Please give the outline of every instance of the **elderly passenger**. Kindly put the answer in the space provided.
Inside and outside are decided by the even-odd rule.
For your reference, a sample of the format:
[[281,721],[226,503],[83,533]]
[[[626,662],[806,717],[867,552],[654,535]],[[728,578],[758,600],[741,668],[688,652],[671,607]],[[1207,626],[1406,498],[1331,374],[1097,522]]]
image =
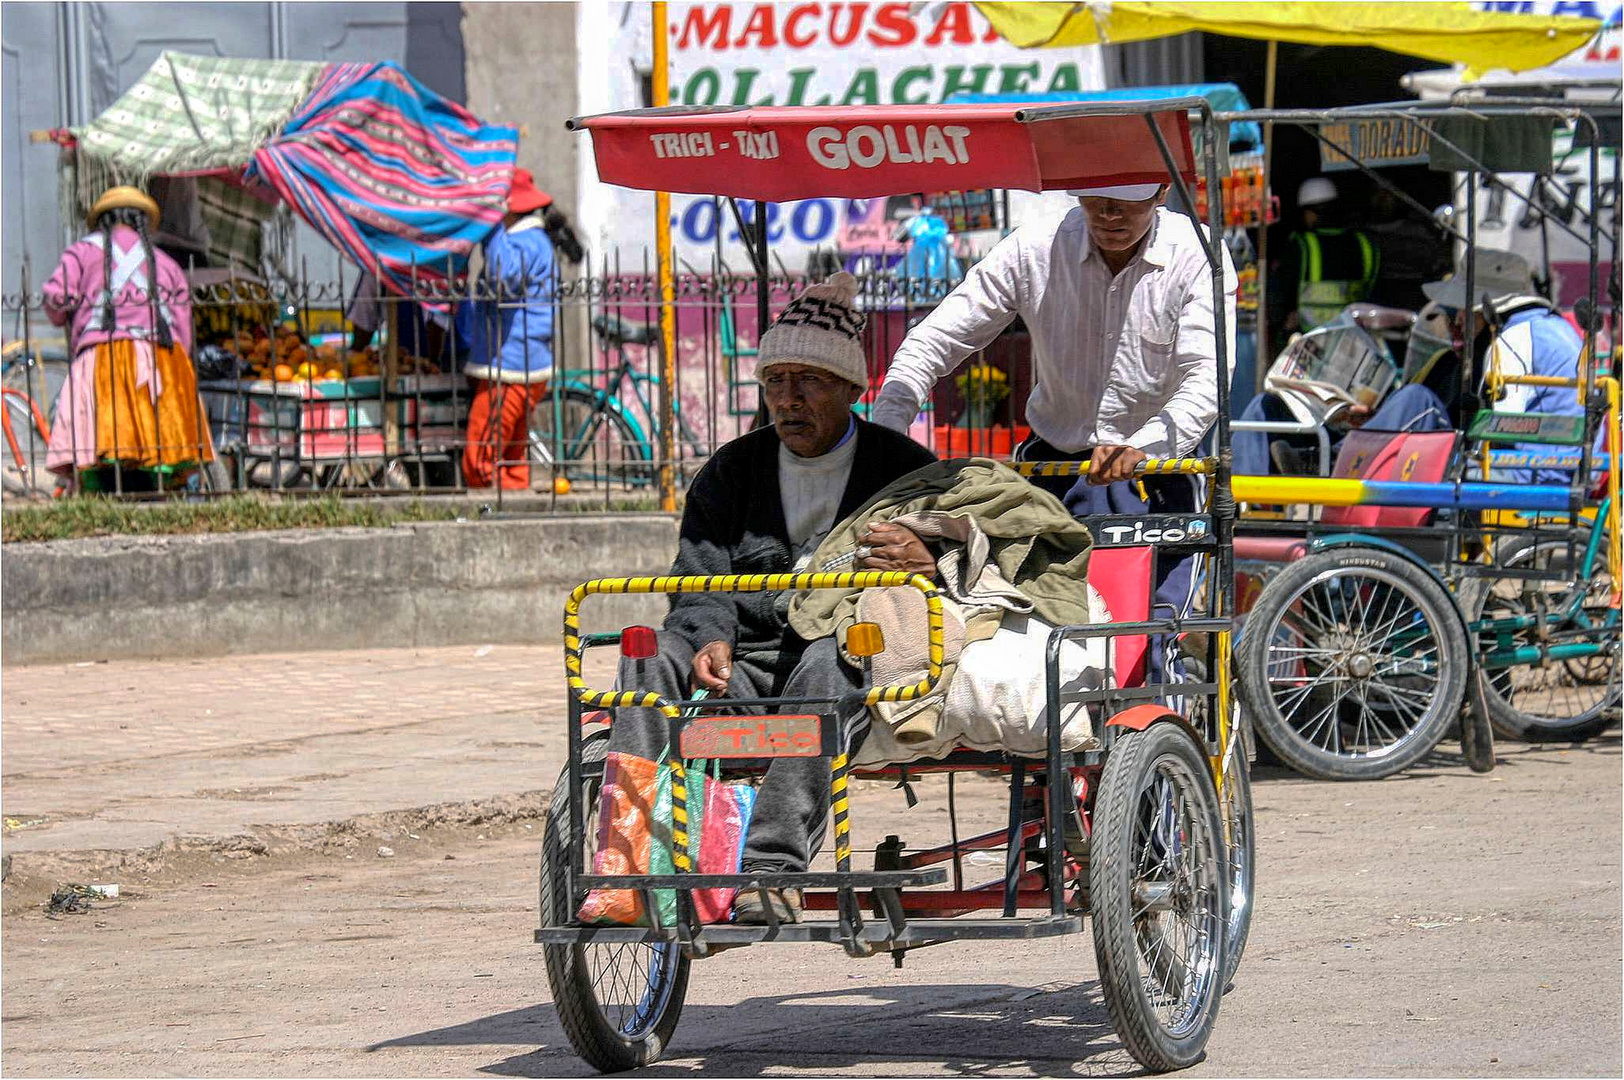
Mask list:
[[[757,373],[772,424],[723,445],[695,478],[688,494],[673,575],[777,574],[803,569],[823,536],[887,484],[935,460],[933,455],[904,436],[856,417],[851,410],[868,385],[861,339],[865,318],[851,307],[856,280],[842,272],[793,300],[761,339]],[[787,598],[774,593],[710,593],[676,595],[659,637],[659,653],[638,672],[629,661],[621,672],[620,687],[654,691],[678,701],[698,689],[741,697],[837,698],[860,686],[860,674],[841,659],[833,637],[807,642],[787,626]],[[827,758],[781,758],[773,761],[760,787],[742,861],[747,872],[805,871],[825,829],[831,761]],[[934,560],[922,542],[902,526],[876,524],[862,537],[868,551],[858,564],[862,569],[934,572]],[[613,726],[609,749],[659,761],[668,747],[668,728],[654,710],[621,709]],[[798,919],[801,899],[796,890],[770,890],[767,896],[780,920]],[[759,894],[748,890],[735,903],[736,922],[766,922]]]

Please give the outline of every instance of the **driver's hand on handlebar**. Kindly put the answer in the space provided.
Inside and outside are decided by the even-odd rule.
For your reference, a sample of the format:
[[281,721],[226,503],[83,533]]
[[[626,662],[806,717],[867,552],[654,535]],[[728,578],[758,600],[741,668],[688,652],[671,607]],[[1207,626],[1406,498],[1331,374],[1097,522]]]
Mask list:
[[1134,468],[1147,459],[1147,455],[1136,447],[1121,445],[1103,445],[1095,448],[1091,456],[1088,480],[1091,485],[1101,486],[1115,482],[1131,480],[1134,475]]
[[901,571],[919,574],[934,580],[936,573],[935,560],[927,546],[915,533],[903,526],[886,522],[870,522],[859,537],[859,548],[855,566],[860,570]]
[[725,695],[731,673],[732,646],[724,641],[713,641],[697,651],[693,660],[691,685],[694,690],[704,689],[715,695]]

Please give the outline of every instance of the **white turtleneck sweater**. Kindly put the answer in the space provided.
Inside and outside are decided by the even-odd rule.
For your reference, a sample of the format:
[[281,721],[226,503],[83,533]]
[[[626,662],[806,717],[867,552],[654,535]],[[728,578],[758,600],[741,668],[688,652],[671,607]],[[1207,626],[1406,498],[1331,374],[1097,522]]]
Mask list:
[[797,571],[832,528],[849,478],[857,447],[856,424],[854,419],[840,443],[823,455],[810,458],[800,457],[781,444],[779,454],[779,486],[789,538],[794,549]]

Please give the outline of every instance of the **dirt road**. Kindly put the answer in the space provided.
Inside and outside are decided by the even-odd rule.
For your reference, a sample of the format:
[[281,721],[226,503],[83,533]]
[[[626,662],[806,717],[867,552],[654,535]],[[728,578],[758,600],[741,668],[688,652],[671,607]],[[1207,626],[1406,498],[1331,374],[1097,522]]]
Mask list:
[[[586,1071],[570,1052],[549,1004],[540,948],[532,945],[539,820],[360,831],[309,852],[230,858],[219,852],[177,856],[87,913],[48,919],[36,905],[44,882],[13,879],[6,884],[0,1053],[6,1075],[579,1075]],[[1621,1068],[1620,740],[1615,732],[1585,747],[1539,749],[1503,743],[1501,766],[1489,777],[1472,774],[1449,751],[1397,780],[1333,786],[1264,770],[1257,783],[1259,889],[1253,939],[1198,1075],[1619,1075]],[[1112,1075],[1136,1071],[1113,1034],[1101,1000],[1088,938],[1016,946],[963,944],[917,951],[898,972],[886,960],[848,961],[835,947],[797,946],[732,951],[696,966],[682,1025],[658,1074]],[[868,786],[855,794],[853,822],[864,841],[883,831],[934,833],[940,824],[940,789],[922,783],[920,807],[904,811],[899,792]],[[969,784],[960,796],[970,815],[991,821],[1000,813],[996,790]]]

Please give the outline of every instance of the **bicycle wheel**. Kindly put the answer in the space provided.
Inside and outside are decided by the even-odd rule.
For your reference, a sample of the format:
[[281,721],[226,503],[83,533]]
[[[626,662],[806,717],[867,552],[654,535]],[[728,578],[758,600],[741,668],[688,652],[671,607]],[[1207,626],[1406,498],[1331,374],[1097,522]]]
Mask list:
[[[1236,748],[1235,759],[1226,778],[1220,802],[1225,820],[1227,845],[1228,905],[1226,918],[1225,971],[1225,988],[1233,982],[1248,940],[1255,895],[1255,843],[1249,763],[1243,749]],[[1235,738],[1242,737],[1237,729]]]
[[1375,548],[1322,551],[1291,564],[1266,587],[1247,620],[1248,645],[1240,651],[1240,690],[1261,737],[1287,765],[1310,777],[1332,780],[1378,779],[1399,772],[1429,754],[1459,717],[1465,695],[1468,664],[1465,633],[1449,595],[1430,575],[1400,555]]
[[563,466],[554,471],[575,483],[617,483],[632,486],[649,484],[654,476],[651,445],[633,423],[602,394],[581,388],[567,387],[539,402],[531,411],[529,431],[530,455],[532,465]]
[[1137,1062],[1153,1073],[1188,1067],[1201,1059],[1221,1001],[1225,963],[1226,872],[1222,821],[1205,750],[1180,724],[1164,721],[1119,737],[1109,749],[1094,816],[1090,871],[1094,945],[1105,1001],[1118,1035]]
[[[679,1021],[689,979],[690,959],[676,943],[657,944],[544,945],[547,977],[559,1018],[573,1049],[587,1063],[604,1072],[618,1072],[651,1064],[660,1057]],[[576,912],[565,886],[565,869],[569,855],[569,781],[567,767],[555,787],[544,828],[540,884],[540,912],[544,926],[557,926],[571,923]],[[608,746],[606,734],[588,739],[582,747],[582,804],[589,823],[596,811]],[[585,866],[592,864],[596,830],[588,825]]]
[[[1462,606],[1478,635],[1479,655],[1532,645],[1597,644],[1604,646],[1599,656],[1480,670],[1491,722],[1497,734],[1529,742],[1582,741],[1601,733],[1616,719],[1620,700],[1619,672],[1621,646],[1619,612],[1611,607],[1612,579],[1605,567],[1599,566],[1587,575],[1583,566],[1570,567],[1570,544],[1562,539],[1534,540],[1505,536],[1497,547],[1496,565],[1510,569],[1569,571],[1559,580],[1533,580],[1510,577],[1474,577],[1461,588]],[[1537,626],[1507,630],[1482,625],[1531,615],[1540,619]]]

